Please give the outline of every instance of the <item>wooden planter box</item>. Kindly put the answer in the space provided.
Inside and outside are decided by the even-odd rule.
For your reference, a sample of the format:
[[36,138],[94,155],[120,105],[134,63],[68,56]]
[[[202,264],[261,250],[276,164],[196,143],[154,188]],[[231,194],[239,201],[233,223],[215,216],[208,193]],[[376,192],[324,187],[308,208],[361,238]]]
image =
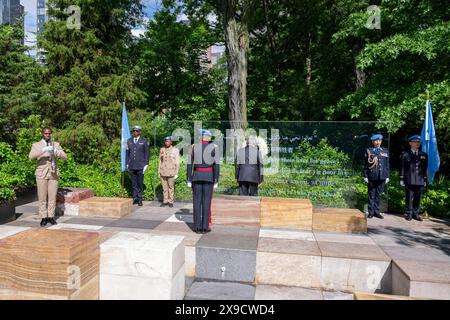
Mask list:
[[15,201],[10,201],[6,202],[0,202],[0,224],[2,224],[15,220],[16,216],[15,211]]

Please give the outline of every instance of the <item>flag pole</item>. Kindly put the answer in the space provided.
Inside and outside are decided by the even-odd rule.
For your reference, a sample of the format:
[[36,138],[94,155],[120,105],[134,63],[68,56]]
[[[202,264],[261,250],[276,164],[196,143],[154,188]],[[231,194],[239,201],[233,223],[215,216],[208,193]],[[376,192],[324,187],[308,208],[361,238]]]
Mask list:
[[[428,157],[429,151],[429,146],[428,127],[428,107],[430,100],[430,94],[428,89],[427,91],[426,111],[426,119],[425,117],[426,123],[426,130],[425,134],[426,142],[425,140],[426,146],[426,151]],[[429,200],[429,192],[428,194],[429,185],[428,180],[427,180],[425,188],[425,204],[426,202],[425,210],[423,214],[423,219],[425,219],[429,220],[428,208]],[[428,175],[428,167],[427,169],[427,177]]]

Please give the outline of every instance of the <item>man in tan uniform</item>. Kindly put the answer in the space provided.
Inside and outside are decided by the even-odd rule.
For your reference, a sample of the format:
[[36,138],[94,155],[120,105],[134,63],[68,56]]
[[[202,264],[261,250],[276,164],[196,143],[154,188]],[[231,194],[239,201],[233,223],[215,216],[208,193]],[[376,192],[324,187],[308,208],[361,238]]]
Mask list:
[[163,204],[160,206],[166,206],[173,207],[174,199],[174,189],[175,181],[178,177],[179,166],[180,158],[179,150],[172,146],[172,142],[173,138],[170,136],[165,138],[165,147],[160,149],[160,158],[158,172],[160,177],[162,181],[163,195]]
[[67,156],[61,147],[59,143],[52,141],[51,137],[52,131],[50,128],[43,128],[42,133],[43,139],[40,141],[33,144],[29,156],[29,160],[37,160],[37,165],[35,173],[36,177],[39,205],[39,215],[42,219],[40,225],[43,227],[50,223],[53,225],[57,224],[54,218],[56,206],[56,199],[58,188],[59,170],[56,159],[58,158],[66,160]]

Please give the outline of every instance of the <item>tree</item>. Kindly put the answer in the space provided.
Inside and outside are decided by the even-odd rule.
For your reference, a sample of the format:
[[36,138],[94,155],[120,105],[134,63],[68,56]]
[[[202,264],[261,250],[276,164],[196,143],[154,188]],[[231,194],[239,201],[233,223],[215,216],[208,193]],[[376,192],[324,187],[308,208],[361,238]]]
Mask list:
[[210,66],[207,57],[208,48],[216,41],[216,37],[206,21],[194,19],[188,21],[179,19],[181,12],[181,7],[172,2],[164,2],[162,8],[156,13],[153,20],[149,21],[145,33],[139,42],[139,59],[137,65],[139,69],[140,88],[147,93],[146,110],[170,119],[200,119],[205,120],[220,119],[224,116],[223,98],[224,94],[215,90],[216,85],[224,81],[215,70],[223,66]]
[[[49,0],[49,15],[55,18],[47,22],[44,26],[44,30],[38,37],[39,46],[43,49],[43,54],[46,68],[48,72],[44,86],[45,93],[41,98],[39,103],[45,111],[45,116],[50,119],[52,125],[62,128],[76,128],[81,122],[100,126],[107,137],[112,138],[118,136],[120,129],[120,102],[126,100],[130,108],[140,106],[145,100],[145,95],[136,85],[136,70],[133,63],[136,45],[131,32],[132,28],[140,23],[142,16],[142,7],[139,0]],[[66,23],[68,15],[63,10],[73,4],[78,5],[81,9],[81,29],[68,29]]]
[[27,48],[20,43],[24,36],[22,22],[20,21],[14,25],[0,25],[0,140],[14,142],[14,134],[20,126],[20,120],[32,114],[39,113],[36,102],[41,93],[40,86],[43,75],[43,70],[34,59],[26,54]]

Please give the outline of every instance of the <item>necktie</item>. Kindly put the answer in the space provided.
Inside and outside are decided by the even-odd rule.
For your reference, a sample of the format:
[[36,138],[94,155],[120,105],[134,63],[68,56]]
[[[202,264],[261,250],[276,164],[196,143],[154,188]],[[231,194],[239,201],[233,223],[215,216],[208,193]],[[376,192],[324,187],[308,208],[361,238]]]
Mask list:
[[138,138],[134,138],[134,143],[136,144],[138,140]]

